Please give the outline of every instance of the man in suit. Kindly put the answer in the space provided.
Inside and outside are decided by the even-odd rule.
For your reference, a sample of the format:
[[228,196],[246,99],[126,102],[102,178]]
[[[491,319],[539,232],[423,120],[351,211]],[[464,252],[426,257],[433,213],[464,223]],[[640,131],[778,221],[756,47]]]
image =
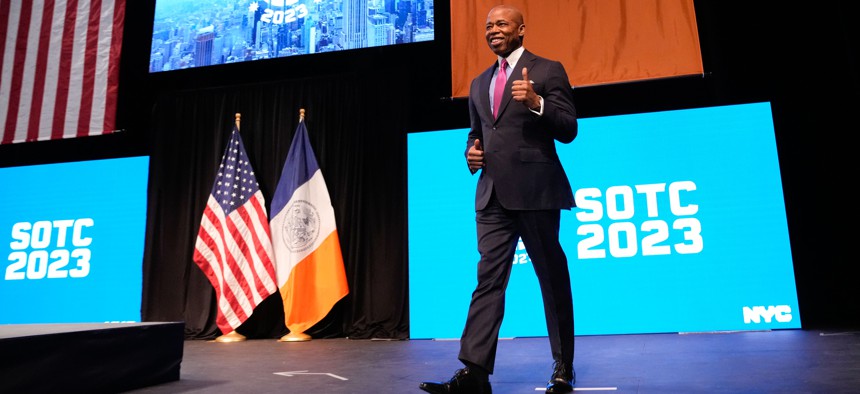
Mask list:
[[559,242],[560,210],[575,207],[571,187],[557,154],[554,142],[569,143],[576,137],[578,128],[571,87],[565,70],[559,62],[539,57],[524,49],[523,42],[526,29],[521,12],[508,4],[493,7],[487,16],[485,37],[490,48],[497,56],[498,61],[471,82],[469,98],[471,128],[468,136],[466,156],[471,173],[480,172],[476,193],[476,220],[480,260],[478,264],[478,284],[472,295],[466,323],[461,337],[459,359],[465,366],[446,382],[423,382],[418,386],[429,393],[492,393],[488,376],[493,373],[499,331],[503,319],[505,293],[518,240],[522,239],[533,265],[540,285],[553,361],[553,372],[547,386],[547,393],[570,393],[576,376],[573,367],[574,340],[573,307],[567,258]]

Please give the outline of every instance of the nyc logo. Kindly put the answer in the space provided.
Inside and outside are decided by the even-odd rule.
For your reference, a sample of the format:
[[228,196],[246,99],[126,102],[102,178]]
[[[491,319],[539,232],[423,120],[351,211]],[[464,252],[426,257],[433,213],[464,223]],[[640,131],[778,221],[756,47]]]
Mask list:
[[757,324],[762,323],[762,319],[764,319],[765,323],[771,323],[774,319],[780,323],[786,323],[792,321],[791,308],[789,305],[770,305],[766,307],[762,306],[755,306],[751,307],[744,306],[742,309],[744,321],[745,324],[749,324],[753,323]]

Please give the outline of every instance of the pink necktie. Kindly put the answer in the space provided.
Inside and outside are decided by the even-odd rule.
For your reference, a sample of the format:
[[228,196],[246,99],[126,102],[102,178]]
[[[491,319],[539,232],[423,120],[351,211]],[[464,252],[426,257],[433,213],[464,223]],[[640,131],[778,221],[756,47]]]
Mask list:
[[506,69],[508,65],[506,59],[502,59],[496,79],[494,88],[493,105],[493,110],[494,118],[497,118],[506,82],[507,77],[506,73]]

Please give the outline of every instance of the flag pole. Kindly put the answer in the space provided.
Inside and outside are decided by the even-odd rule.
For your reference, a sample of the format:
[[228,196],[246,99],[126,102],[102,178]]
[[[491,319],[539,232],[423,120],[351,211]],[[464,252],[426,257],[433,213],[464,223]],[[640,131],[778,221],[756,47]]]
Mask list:
[[[281,337],[278,341],[281,342],[298,342],[309,341],[313,338],[311,336],[302,332],[294,331],[291,330],[289,333]],[[299,123],[303,122],[305,117],[305,108],[300,108]]]
[[[234,330],[228,333],[222,335],[216,338],[215,341],[220,343],[241,342],[247,339],[244,335],[240,334]],[[235,121],[236,129],[240,131],[240,122],[241,114],[236,112],[235,117]]]

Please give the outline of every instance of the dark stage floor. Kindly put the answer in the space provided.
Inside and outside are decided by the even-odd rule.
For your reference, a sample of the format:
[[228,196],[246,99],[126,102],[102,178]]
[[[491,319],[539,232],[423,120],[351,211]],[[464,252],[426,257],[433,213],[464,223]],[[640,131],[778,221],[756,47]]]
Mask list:
[[[860,393],[860,332],[795,330],[778,331],[687,334],[588,336],[577,337],[575,359],[577,377],[576,392],[657,393]],[[180,380],[132,391],[139,394],[174,393],[353,393],[359,394],[424,393],[417,388],[421,380],[447,380],[460,365],[457,359],[458,341],[411,340],[407,341],[317,339],[307,342],[282,342],[256,339],[235,343],[218,343],[211,341],[185,341]],[[500,340],[495,373],[491,378],[494,394],[543,392],[551,371],[548,341],[545,337]]]

